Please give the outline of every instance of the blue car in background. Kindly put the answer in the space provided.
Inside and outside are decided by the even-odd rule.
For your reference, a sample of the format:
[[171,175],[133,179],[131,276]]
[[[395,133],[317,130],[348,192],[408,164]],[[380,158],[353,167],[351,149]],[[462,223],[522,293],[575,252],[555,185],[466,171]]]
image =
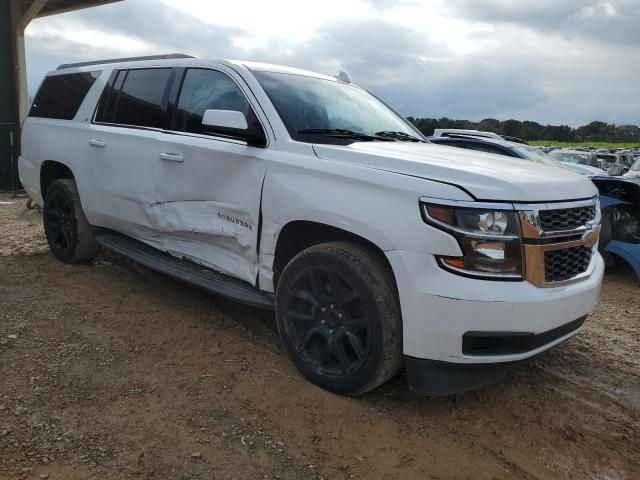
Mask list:
[[513,157],[557,166],[561,168],[570,169],[587,176],[592,180],[599,190],[602,213],[602,227],[599,248],[609,267],[617,260],[622,260],[631,266],[640,281],[640,179],[620,176],[610,176],[603,170],[593,166],[563,163],[551,157],[538,148],[529,145],[519,139],[511,137],[504,137],[494,133],[471,130],[445,129],[435,131],[429,141],[437,144]]
[[633,268],[640,281],[640,180],[623,177],[591,177],[592,181],[596,184],[600,192],[600,198],[602,213],[602,225],[600,247],[608,264],[612,263],[617,258],[623,259]]

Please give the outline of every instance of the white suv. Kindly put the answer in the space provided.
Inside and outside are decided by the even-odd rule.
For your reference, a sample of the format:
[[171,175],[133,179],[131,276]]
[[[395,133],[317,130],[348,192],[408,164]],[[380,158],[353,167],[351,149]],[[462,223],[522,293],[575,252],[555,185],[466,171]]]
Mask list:
[[275,309],[280,338],[298,369],[311,381],[334,392],[355,396],[388,381],[404,363],[410,387],[425,396],[457,393],[486,383],[517,362],[551,348],[575,335],[597,302],[604,264],[597,250],[600,214],[596,187],[587,178],[548,165],[429,144],[416,128],[367,91],[338,79],[292,68],[245,62],[197,59],[171,56],[63,66],[46,77],[24,124],[19,174],[28,194],[44,208],[44,227],[53,254],[64,263],[86,261],[95,256],[101,245],[148,266],[218,294],[253,305]]

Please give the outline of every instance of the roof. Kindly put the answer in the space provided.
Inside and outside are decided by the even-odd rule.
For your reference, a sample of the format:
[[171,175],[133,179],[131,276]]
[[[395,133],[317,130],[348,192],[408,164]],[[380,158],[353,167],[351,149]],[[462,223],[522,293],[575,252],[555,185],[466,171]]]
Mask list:
[[500,145],[508,148],[515,147],[520,147],[527,146],[517,142],[513,142],[505,139],[499,136],[493,137],[485,137],[463,134],[452,134],[440,136],[428,137],[428,140],[436,143],[443,142],[448,142],[454,140],[467,142],[471,143],[490,144]]
[[307,70],[290,67],[279,65],[264,63],[248,61],[232,60],[231,63],[239,64],[244,66],[250,70],[255,71],[290,74],[321,78],[334,81],[343,81],[334,77]]
[[467,138],[490,139],[501,141],[505,140],[512,143],[528,145],[528,143],[524,140],[516,137],[505,135],[501,135],[493,132],[467,129],[435,129],[432,138]]
[[561,153],[577,155],[583,156],[584,155],[592,155],[596,153],[588,150],[581,150],[569,148],[561,148],[559,149],[555,149],[551,152],[549,153]]
[[493,132],[489,132],[476,130],[464,129],[435,129],[433,137],[443,137],[462,136],[466,136],[484,138],[490,138],[498,140],[502,140],[501,136]]
[[170,54],[112,59],[106,59],[61,65],[54,71],[47,75],[54,75],[102,69],[133,68],[156,66],[164,66],[168,67],[175,66],[184,67],[201,66],[213,66],[217,64],[242,66],[254,72],[265,72],[280,73],[318,78],[343,83],[347,83],[335,77],[301,69],[279,65],[249,61],[201,58],[179,53]]
[[196,58],[190,55],[178,53],[169,54],[137,57],[120,58],[83,62],[68,64],[63,64],[58,67],[57,70],[61,70],[75,68],[99,65],[118,63],[134,62],[139,61],[162,60],[173,59]]

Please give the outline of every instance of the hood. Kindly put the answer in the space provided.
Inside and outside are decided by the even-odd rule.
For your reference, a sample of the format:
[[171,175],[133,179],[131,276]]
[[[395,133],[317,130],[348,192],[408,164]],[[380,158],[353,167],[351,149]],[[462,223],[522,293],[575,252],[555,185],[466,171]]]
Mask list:
[[[478,200],[525,202],[561,201],[592,197],[598,193],[593,183],[583,176],[568,170],[527,160],[426,143],[392,142],[356,142],[346,146],[326,145],[314,145],[314,150],[319,158],[358,165],[369,168],[418,177],[459,186],[471,193]],[[424,195],[428,192],[416,192]]]

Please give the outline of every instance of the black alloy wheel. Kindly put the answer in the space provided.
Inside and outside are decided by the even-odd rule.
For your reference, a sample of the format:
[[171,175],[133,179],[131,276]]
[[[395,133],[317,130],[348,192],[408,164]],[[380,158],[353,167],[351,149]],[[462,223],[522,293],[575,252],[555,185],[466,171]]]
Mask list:
[[294,344],[306,364],[319,374],[338,377],[351,375],[360,369],[370,352],[371,338],[371,328],[369,315],[363,303],[361,295],[348,280],[337,271],[323,267],[311,267],[298,274],[288,288],[287,302],[284,313],[287,330],[291,332]]
[[44,226],[49,245],[56,257],[68,257],[74,247],[75,229],[75,221],[71,199],[61,190],[57,190],[48,196],[43,212]]
[[327,390],[344,395],[359,395],[375,388],[390,379],[398,370],[402,363],[402,322],[396,287],[392,272],[382,253],[368,246],[353,242],[337,241],[312,246],[296,255],[285,267],[277,281],[276,298],[276,319],[281,340],[297,368],[309,381]]
[[85,217],[75,181],[71,179],[61,179],[53,182],[47,189],[44,200],[43,215],[43,221],[46,238],[52,252],[57,259],[66,263],[77,263],[90,260],[96,256],[101,246],[96,241],[93,229]]

